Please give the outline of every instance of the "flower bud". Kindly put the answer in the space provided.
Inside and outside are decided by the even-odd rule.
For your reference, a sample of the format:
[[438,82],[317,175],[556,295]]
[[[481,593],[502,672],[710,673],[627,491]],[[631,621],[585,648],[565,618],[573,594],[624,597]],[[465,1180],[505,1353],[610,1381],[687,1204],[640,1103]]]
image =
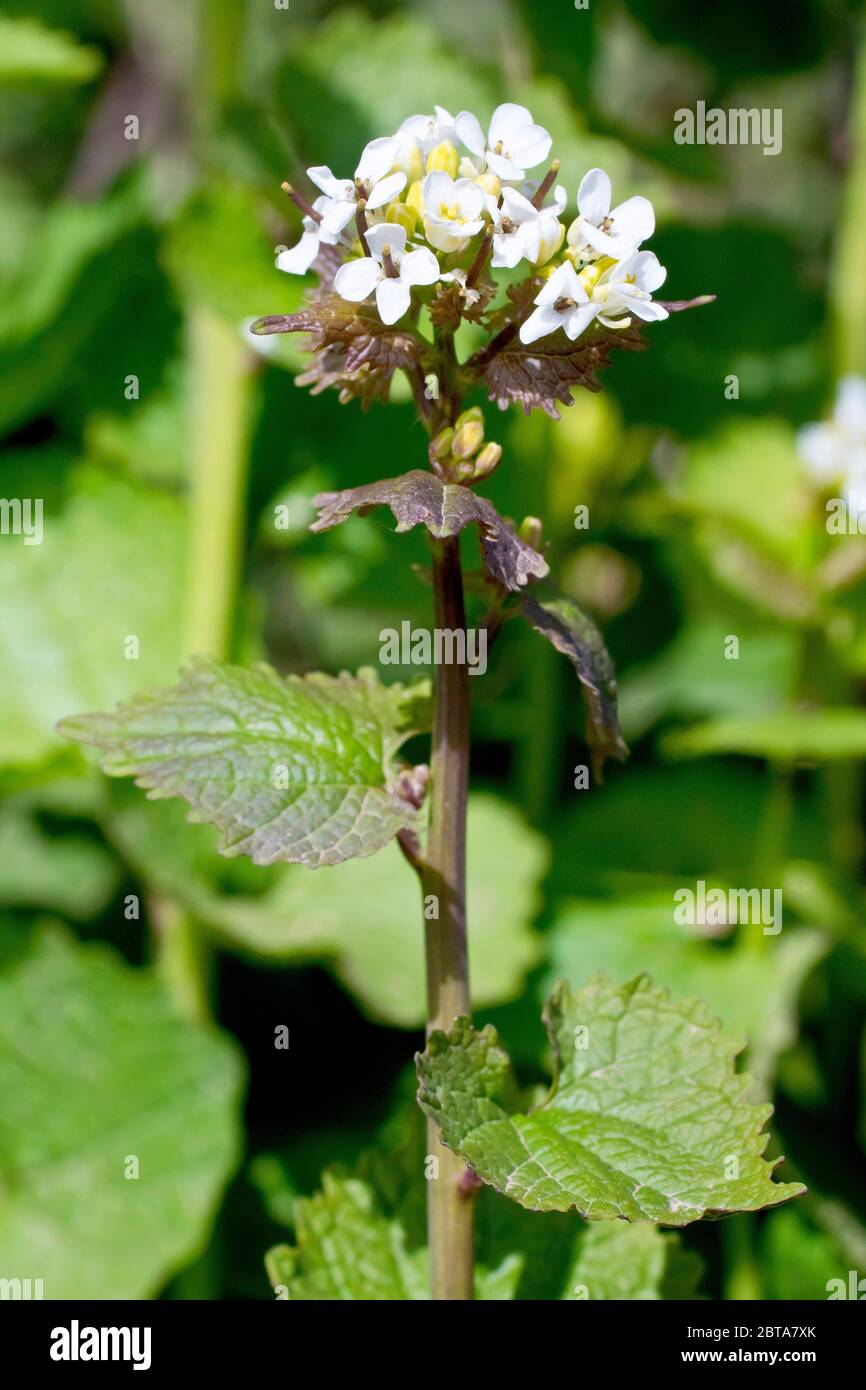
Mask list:
[[496,442],[490,441],[479,452],[474,462],[474,479],[479,480],[488,476],[497,468],[502,456],[502,446]]
[[386,210],[386,222],[397,224],[405,228],[408,236],[414,236],[418,222],[417,212],[407,204],[399,202],[392,202]]
[[464,425],[471,422],[480,422],[483,426],[484,420],[484,416],[481,407],[477,406],[473,406],[466,409],[459,415],[455,423],[455,429],[459,429]]
[[401,141],[401,146],[393,165],[393,170],[403,172],[406,176],[408,184],[423,177],[423,157],[415,139],[405,133],[393,137]]
[[536,550],[540,547],[542,536],[542,523],[539,518],[527,515],[519,526],[519,535],[522,540]]
[[479,176],[475,181],[482,189],[487,194],[498,199],[501,193],[501,182],[498,176],[489,172]]
[[431,460],[442,461],[450,455],[455,434],[454,428],[448,426],[441,431],[430,441],[429,450]]
[[484,438],[484,423],[477,420],[470,420],[456,429],[451,447],[452,454],[457,458],[463,460],[470,459],[482,445]]
[[475,477],[475,469],[473,461],[469,459],[458,461],[454,467],[450,470],[449,476],[451,481],[463,483],[468,483],[474,481]]
[[457,176],[459,159],[457,149],[451,141],[443,141],[434,148],[427,157],[426,164],[427,173],[434,171],[444,171],[453,179]]
[[405,195],[405,203],[416,215],[420,220],[423,216],[424,208],[422,186],[422,180],[416,180],[411,183]]

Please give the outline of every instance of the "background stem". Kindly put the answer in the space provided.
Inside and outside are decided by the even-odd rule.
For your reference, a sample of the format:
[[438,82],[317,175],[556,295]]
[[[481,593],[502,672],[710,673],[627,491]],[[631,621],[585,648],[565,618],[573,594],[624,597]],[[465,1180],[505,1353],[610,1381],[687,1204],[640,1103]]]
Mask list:
[[[465,851],[469,750],[469,698],[468,671],[466,665],[441,663],[436,667],[429,826],[426,859],[422,879],[425,905],[432,894],[438,901],[438,920],[425,920],[428,1029],[449,1029],[457,1016],[470,1012],[465,901]],[[467,1300],[473,1298],[473,1240],[474,1200],[460,1188],[466,1164],[441,1144],[434,1121],[428,1122],[428,1154],[438,1159],[438,1175],[428,1181],[428,1227],[433,1297],[438,1300]],[[434,543],[433,571],[436,626],[454,630],[466,627],[458,538]]]

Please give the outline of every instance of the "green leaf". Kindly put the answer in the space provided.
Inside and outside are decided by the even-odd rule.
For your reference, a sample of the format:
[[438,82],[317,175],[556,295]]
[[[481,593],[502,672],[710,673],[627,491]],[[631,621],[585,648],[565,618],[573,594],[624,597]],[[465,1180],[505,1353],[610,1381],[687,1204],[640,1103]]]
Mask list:
[[10,801],[0,810],[0,907],[38,907],[55,911],[73,919],[85,919],[97,916],[105,907],[118,881],[118,864],[100,843],[79,833],[49,832],[37,821],[34,807],[24,798]]
[[[429,1263],[423,1207],[425,1187],[422,1151],[407,1162],[408,1155],[365,1155],[352,1175],[334,1166],[323,1173],[320,1192],[294,1201],[295,1245],[279,1245],[266,1254],[267,1273],[279,1297],[303,1301],[429,1301]],[[676,1235],[663,1235],[653,1224],[604,1221],[587,1224],[570,1214],[531,1215],[487,1189],[477,1199],[475,1295],[479,1301],[540,1300],[651,1300],[692,1297],[700,1263],[680,1248]]]
[[478,524],[480,532],[483,558],[488,572],[507,589],[517,591],[532,578],[543,578],[549,571],[543,558],[521,539],[490,502],[463,485],[442,483],[434,474],[421,470],[413,470],[404,475],[355,488],[319,494],[312,500],[319,511],[319,519],[309,528],[314,532],[321,532],[344,522],[356,511],[363,514],[380,505],[388,505],[397,523],[397,533],[405,532],[422,523],[436,539],[457,536],[467,525]]
[[[182,590],[185,546],[183,506],[178,500],[133,483],[83,467],[70,479],[71,497],[62,514],[45,514],[43,544],[24,546],[22,538],[8,537],[0,548],[0,589],[15,599],[0,606],[0,682],[3,716],[0,726],[0,763],[17,766],[36,763],[59,750],[55,723],[74,709],[106,705],[130,696],[141,686],[169,679],[182,660],[177,595]],[[138,638],[138,660],[125,659],[127,638]]]
[[728,1033],[747,1037],[749,1070],[764,1087],[769,1082],[780,1054],[797,1036],[797,1000],[806,977],[828,948],[828,939],[820,932],[804,928],[785,928],[779,937],[768,939],[764,951],[755,951],[739,929],[735,939],[714,940],[675,923],[672,890],[664,894],[622,896],[613,901],[568,900],[557,913],[551,929],[549,966],[538,988],[546,992],[558,979],[584,979],[596,968],[619,980],[650,970],[655,981],[678,997],[695,996],[703,999]]
[[[257,955],[288,962],[323,961],[372,1019],[406,1029],[422,1027],[427,1014],[418,884],[395,843],[369,859],[356,859],[317,876],[276,865],[267,875],[241,861],[218,860],[209,831],[183,823],[176,807],[168,803],[154,805],[137,796],[112,804],[107,821],[108,832],[140,875],[189,909],[226,944]],[[494,796],[470,795],[467,832],[469,956],[473,996],[480,1007],[513,1000],[539,954],[540,938],[531,925],[539,910],[539,885],[547,863],[546,844],[515,809]],[[258,882],[246,882],[235,872],[228,881],[224,871],[246,868]]]
[[[0,1265],[5,1275],[42,1277],[46,1299],[136,1299],[155,1294],[168,1277],[201,1250],[226,1179],[237,1161],[240,1144],[239,1109],[242,1069],[237,1051],[224,1036],[176,1018],[160,986],[148,972],[132,970],[103,947],[81,947],[59,932],[45,929],[16,953],[8,944],[0,970]],[[138,1178],[130,1176],[132,1158],[138,1159]]]
[[785,762],[816,762],[856,758],[866,755],[866,713],[858,708],[838,708],[803,710],[789,709],[761,716],[712,720],[668,734],[662,741],[662,750],[670,757],[697,757],[725,753],[734,753]]
[[202,657],[195,659],[174,688],[141,693],[111,714],[86,714],[65,719],[59,727],[65,736],[103,749],[102,768],[110,776],[131,776],[156,799],[179,795],[191,805],[191,821],[216,825],[222,833],[220,851],[228,855],[248,854],[258,865],[284,860],[316,867],[374,853],[404,828],[415,829],[418,810],[401,795],[394,759],[401,744],[424,724],[428,684],[383,686],[371,670],[331,677],[321,674],[281,677],[265,664],[246,670]]
[[526,596],[522,601],[520,610],[534,628],[571,661],[579,680],[586,707],[586,738],[592,750],[596,776],[600,777],[605,759],[610,755],[622,760],[628,756],[628,750],[620,731],[617,708],[617,689],[613,666],[602,637],[595,625],[573,600],[566,598],[541,601]]
[[418,1060],[419,1104],[438,1123],[443,1141],[472,1165],[480,1178],[532,1211],[565,1211],[575,1208],[588,1219],[623,1217],[679,1227],[707,1215],[769,1207],[804,1191],[799,1183],[773,1184],[773,1166],[761,1157],[768,1138],[762,1131],[772,1109],[747,1102],[750,1078],[734,1073],[734,1059],[742,1045],[724,1038],[701,1000],[674,1002],[643,975],[619,987],[600,974],[576,994],[562,983],[548,1000],[544,1016],[554,1057],[554,1079],[548,1100],[530,1114],[508,1115],[502,1103],[510,1078],[508,1060],[491,1025],[477,1033],[465,1017],[448,1032],[434,1031]]
[[79,43],[71,34],[48,28],[37,20],[0,16],[0,84],[85,83],[95,77],[103,66],[103,57],[98,49]]

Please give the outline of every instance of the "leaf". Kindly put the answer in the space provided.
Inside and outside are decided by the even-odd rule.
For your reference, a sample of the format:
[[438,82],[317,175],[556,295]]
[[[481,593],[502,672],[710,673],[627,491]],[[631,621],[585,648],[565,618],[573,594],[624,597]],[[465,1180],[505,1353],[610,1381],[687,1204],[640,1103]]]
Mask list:
[[612,350],[645,351],[646,343],[637,327],[632,327],[614,331],[589,330],[574,344],[559,332],[546,339],[527,345],[521,343],[516,333],[497,349],[495,342],[467,364],[472,374],[483,379],[489,398],[503,410],[514,404],[521,405],[525,414],[538,407],[554,419],[560,419],[557,403],[567,406],[573,405],[572,388],[579,386],[591,391],[601,390],[595,372],[610,365]]
[[787,709],[753,717],[746,716],[706,721],[686,729],[673,731],[662,739],[661,749],[670,757],[699,757],[723,753],[762,757],[782,762],[817,762],[856,758],[866,755],[866,712],[859,709],[839,707],[807,710]]
[[542,557],[521,539],[490,502],[463,485],[443,483],[434,475],[423,470],[413,470],[404,475],[355,488],[318,494],[313,500],[320,516],[310,529],[315,532],[324,531],[344,522],[356,511],[364,514],[376,506],[388,505],[397,523],[397,533],[405,532],[422,523],[437,540],[457,535],[471,523],[479,526],[483,559],[488,572],[508,590],[518,590],[532,578],[543,578],[548,572],[548,566]]
[[[17,955],[8,948],[0,970],[0,1263],[4,1274],[37,1275],[44,1280],[45,1299],[136,1299],[156,1294],[168,1277],[201,1250],[225,1183],[238,1158],[240,1143],[239,1109],[242,1067],[238,1052],[225,1036],[177,1018],[159,985],[148,972],[131,969],[103,947],[79,946],[57,931],[40,931]],[[139,1161],[139,1178],[128,1177],[131,1156]]]
[[0,812],[0,907],[30,906],[49,909],[74,919],[94,918],[104,909],[117,886],[118,870],[116,862],[100,843],[79,833],[60,832],[56,829],[50,834],[37,821],[33,806],[25,799],[9,799]]
[[[323,961],[371,1019],[408,1030],[424,1026],[426,998],[417,882],[394,843],[371,858],[353,860],[317,877],[280,865],[267,872],[243,860],[227,861],[216,856],[212,832],[184,823],[174,803],[151,804],[136,794],[113,798],[106,822],[108,834],[139,876],[188,909],[227,946],[284,963]],[[539,910],[539,885],[548,861],[544,842],[515,809],[498,798],[478,793],[470,795],[468,813],[468,875],[469,959],[474,998],[479,1006],[500,1004],[516,997],[531,966],[538,960],[541,939],[531,926]]]
[[81,44],[71,34],[47,27],[36,19],[0,16],[0,84],[85,83],[93,79],[103,67],[103,57],[99,49]]
[[828,949],[829,941],[820,931],[785,926],[779,938],[765,938],[767,949],[756,952],[735,927],[723,941],[700,935],[700,928],[688,929],[674,921],[673,886],[667,893],[619,896],[613,902],[571,898],[559,908],[550,931],[550,962],[538,989],[544,993],[559,978],[585,978],[595,968],[621,980],[650,970],[655,981],[678,997],[699,996],[728,1033],[748,1038],[748,1068],[764,1090],[768,1088],[779,1056],[797,1037],[797,1002],[805,980]]
[[[25,546],[20,538],[8,537],[0,548],[0,589],[15,599],[0,606],[0,684],[3,690],[3,719],[0,725],[0,763],[18,766],[36,763],[59,750],[54,724],[71,710],[104,705],[129,697],[141,686],[170,679],[182,659],[177,596],[182,589],[185,554],[184,514],[181,501],[129,481],[83,467],[70,477],[70,498],[62,514],[45,514],[41,545]],[[125,645],[129,636],[138,638],[138,660],[125,660]]]
[[309,335],[313,361],[296,380],[299,386],[310,386],[315,396],[330,387],[338,388],[342,403],[356,396],[365,408],[375,400],[387,401],[392,377],[397,368],[411,373],[420,367],[422,346],[414,333],[384,325],[373,307],[348,302],[325,288],[306,292],[304,307],[294,314],[265,316],[252,324],[252,332],[258,335],[305,333]]
[[64,736],[102,748],[102,769],[111,776],[131,776],[155,798],[180,796],[191,804],[191,821],[216,825],[222,833],[220,851],[228,855],[248,854],[257,865],[286,860],[314,867],[376,852],[403,828],[415,828],[418,810],[400,795],[393,756],[425,716],[426,685],[384,687],[371,670],[335,678],[321,674],[281,677],[265,664],[247,670],[196,657],[174,688],[141,694],[112,714],[75,715],[59,725]]
[[595,774],[599,779],[605,759],[611,755],[622,762],[629,754],[620,729],[617,708],[617,690],[613,666],[601,635],[593,622],[573,600],[566,598],[539,601],[525,596],[519,610],[535,629],[571,661],[579,680],[586,708],[586,738],[592,750]]
[[[734,1059],[742,1045],[724,1038],[703,1002],[693,999],[675,1003],[643,975],[619,987],[601,974],[576,994],[561,983],[546,1004],[544,1017],[554,1058],[554,1079],[548,1100],[530,1114],[509,1115],[501,1104],[509,1079],[509,1062],[491,1025],[476,1033],[468,1019],[459,1019],[449,1033],[434,1030],[418,1059],[419,1104],[438,1124],[443,1142],[462,1156],[482,1180],[532,1211],[578,1211],[589,1219],[621,1217],[679,1227],[705,1216],[772,1206],[804,1191],[799,1183],[773,1184],[773,1166],[761,1157],[769,1136],[761,1132],[772,1108],[747,1102],[750,1078],[734,1073]],[[732,1160],[738,1164],[739,1176],[727,1177]]]
[[[415,1152],[363,1154],[354,1172],[333,1166],[323,1172],[320,1192],[293,1201],[295,1245],[283,1244],[267,1252],[266,1265],[272,1285],[295,1300],[429,1301],[429,1259],[423,1203],[425,1192],[423,1146]],[[541,1300],[653,1300],[691,1297],[701,1268],[696,1258],[681,1250],[677,1235],[661,1233],[653,1224],[604,1221],[586,1224],[573,1215],[528,1213],[487,1188],[476,1199],[475,1297],[480,1301]]]

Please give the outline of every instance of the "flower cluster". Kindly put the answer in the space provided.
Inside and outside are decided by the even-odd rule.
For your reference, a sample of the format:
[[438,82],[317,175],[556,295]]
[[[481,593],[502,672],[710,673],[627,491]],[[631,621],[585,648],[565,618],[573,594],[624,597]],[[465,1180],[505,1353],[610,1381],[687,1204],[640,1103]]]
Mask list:
[[276,265],[285,272],[305,274],[326,247],[340,262],[333,279],[333,291],[344,301],[363,303],[373,297],[382,324],[394,325],[416,306],[432,299],[432,287],[442,282],[453,289],[463,314],[484,301],[486,266],[513,270],[524,261],[530,268],[534,305],[519,325],[519,338],[525,345],[562,328],[570,341],[579,337],[593,321],[612,331],[629,327],[633,318],[649,321],[667,318],[668,309],[651,298],[667,276],[653,252],[640,249],[656,225],[651,202],[637,195],[612,208],[611,180],[600,168],[588,171],[577,190],[577,217],[566,227],[567,190],[555,182],[559,166],[556,160],[540,180],[530,176],[550,155],[552,137],[521,104],[507,103],[496,108],[485,133],[477,118],[466,110],[454,116],[440,106],[433,115],[411,115],[391,137],[377,138],[366,146],[352,178],[340,179],[326,166],[310,167],[307,174],[320,193],[311,205],[289,189],[304,212],[304,230],[298,245],[281,253]]

